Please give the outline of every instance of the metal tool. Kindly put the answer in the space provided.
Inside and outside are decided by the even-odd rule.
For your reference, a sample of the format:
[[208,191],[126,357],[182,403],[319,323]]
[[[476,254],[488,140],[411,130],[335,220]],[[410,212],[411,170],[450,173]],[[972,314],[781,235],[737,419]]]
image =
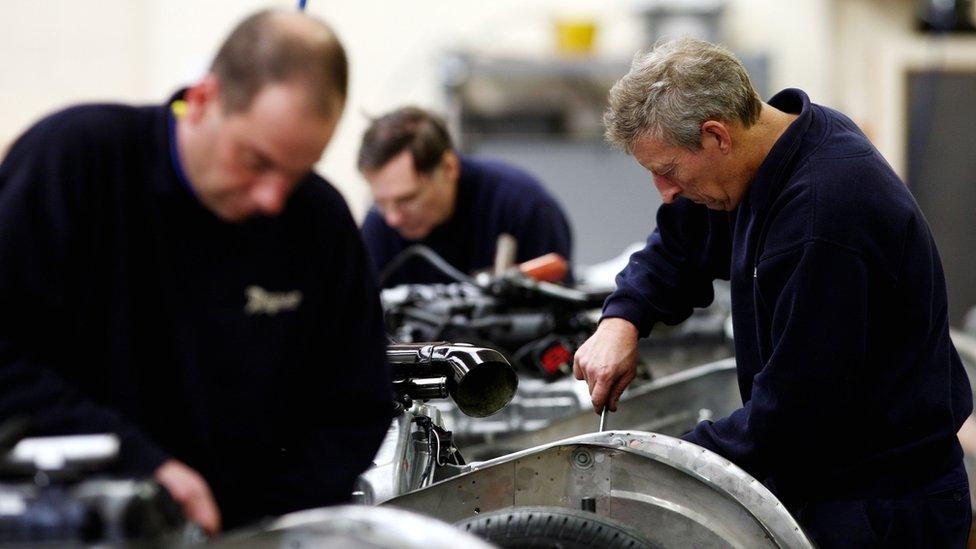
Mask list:
[[496,243],[496,250],[493,267],[493,274],[497,277],[503,276],[507,270],[515,264],[518,243],[516,238],[512,235],[507,233],[503,233],[498,236]]
[[603,432],[605,429],[605,421],[607,412],[607,408],[608,407],[604,406],[601,412],[600,417],[599,428],[599,432]]

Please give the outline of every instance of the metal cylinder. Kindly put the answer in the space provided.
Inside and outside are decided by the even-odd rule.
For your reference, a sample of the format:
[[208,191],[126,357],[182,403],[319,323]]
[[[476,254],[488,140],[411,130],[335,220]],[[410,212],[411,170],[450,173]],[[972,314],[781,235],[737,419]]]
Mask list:
[[[504,408],[514,396],[518,385],[517,374],[502,354],[492,349],[465,344],[437,343],[398,344],[388,347],[387,356],[393,368],[393,378],[395,386],[399,383],[404,388],[414,388],[419,381],[446,377],[447,391],[463,413],[473,417],[486,417]],[[403,384],[409,381],[412,385]]]

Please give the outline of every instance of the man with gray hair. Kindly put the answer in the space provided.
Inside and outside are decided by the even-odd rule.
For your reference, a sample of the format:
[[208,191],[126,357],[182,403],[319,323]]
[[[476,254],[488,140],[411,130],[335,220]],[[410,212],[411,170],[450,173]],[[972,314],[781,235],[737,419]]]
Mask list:
[[725,49],[705,42],[681,38],[636,56],[631,70],[611,90],[605,120],[607,138],[648,170],[664,202],[657,214],[657,228],[617,278],[617,290],[607,299],[598,331],[576,353],[575,376],[588,382],[594,408],[615,410],[622,391],[634,377],[637,339],[648,335],[654,323],[676,324],[713,300],[713,279],[731,280],[737,373],[744,406],[724,419],[702,422],[683,438],[721,454],[770,486],[821,546],[963,546],[971,519],[967,480],[956,432],[972,409],[970,386],[948,333],[946,288],[939,256],[925,220],[908,190],[857,126],[843,114],[813,103],[801,90],[786,89],[764,103],[757,96],[742,65]]
[[0,420],[28,416],[38,435],[113,432],[121,439],[120,474],[155,477],[182,506],[185,515],[211,533],[288,511],[349,501],[355,479],[370,463],[389,425],[393,398],[378,294],[360,234],[340,193],[312,171],[336,128],[346,98],[347,68],[344,50],[329,27],[308,15],[265,10],[246,19],[231,32],[204,78],[160,106],[80,105],[49,116],[20,136],[0,166]]

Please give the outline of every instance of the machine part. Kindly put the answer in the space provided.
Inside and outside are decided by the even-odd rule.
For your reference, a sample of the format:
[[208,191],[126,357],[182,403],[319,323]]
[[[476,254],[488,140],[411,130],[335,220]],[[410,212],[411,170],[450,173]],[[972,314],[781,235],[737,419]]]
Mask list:
[[421,429],[412,433],[418,455],[424,457],[426,465],[419,479],[411,482],[411,486],[426,486],[439,479],[437,473],[450,464],[456,466],[464,465],[464,460],[453,443],[453,434],[434,423],[430,417],[423,415],[414,415],[413,420]]
[[553,252],[525,262],[519,265],[519,271],[525,276],[533,280],[551,282],[558,282],[566,279],[570,269],[568,262],[559,254]]
[[491,545],[475,536],[458,530],[450,525],[419,514],[396,509],[350,505],[307,510],[285,515],[262,527],[250,529],[229,534],[208,545],[218,549],[317,549],[323,547],[334,549],[456,549],[460,547],[475,549],[491,549]]
[[[389,500],[385,505],[416,511],[453,523],[487,512],[522,506],[555,506],[579,510],[584,497],[595,498],[598,515],[614,519],[639,531],[654,546],[665,547],[809,548],[813,546],[793,517],[767,488],[731,462],[697,445],[660,434],[629,431],[610,431],[571,438],[461,468],[461,474],[433,485]],[[583,470],[578,469],[573,458],[581,448],[591,454],[593,467]]]
[[[728,359],[685,370],[629,388],[620,399],[617,412],[605,417],[603,428],[648,431],[675,436],[679,436],[692,429],[702,417],[702,410],[708,410],[713,417],[724,417],[742,406],[733,359]],[[553,417],[545,426],[532,430],[525,426],[511,434],[501,434],[490,442],[461,446],[468,460],[481,460],[566,438],[593,432],[593,413],[586,390],[586,385],[575,380],[565,380],[583,392],[576,397],[576,412],[566,415],[565,409],[552,409]],[[541,392],[537,397],[530,382],[525,381],[518,397],[499,417],[517,413],[525,400],[531,396],[543,402]],[[466,423],[460,423],[453,427],[455,434],[472,432],[473,428]],[[445,415],[446,421],[453,419],[453,415]],[[558,419],[555,413],[563,413],[563,417]],[[542,407],[541,412],[551,411]]]
[[560,549],[587,549],[595,547],[610,549],[638,549],[655,547],[638,532],[622,523],[589,512],[553,507],[515,507],[483,514],[460,521],[455,525],[461,530],[475,535],[503,548]]
[[179,505],[165,488],[153,481],[111,480],[82,481],[71,490],[73,497],[85,503],[90,516],[97,516],[102,541],[142,540],[168,540],[174,542],[180,541],[187,543],[195,540],[199,542],[205,540],[205,534],[198,525],[186,521]]
[[518,244],[517,240],[513,235],[506,233],[502,233],[497,237],[493,266],[493,272],[494,276],[501,276],[515,264],[515,260],[517,256],[517,248]]
[[[607,292],[539,283],[512,271],[499,278],[481,272],[475,283],[406,285],[381,292],[388,329],[403,341],[459,340],[491,345],[507,356],[519,375],[519,393],[507,407],[486,420],[473,419],[448,402],[437,402],[445,417],[446,427],[454,431],[458,443],[470,457],[469,446],[494,441],[506,441],[501,454],[592,430],[592,419],[585,419],[585,427],[528,440],[509,445],[506,440],[554,425],[589,417],[590,397],[578,391],[579,383],[571,377],[572,355],[593,331],[599,319],[599,307]],[[716,285],[716,301],[708,310],[698,312],[676,328],[658,327],[651,336],[652,344],[640,346],[641,358],[638,374],[627,395],[649,382],[732,354],[731,346],[723,329],[730,299],[726,286]],[[619,416],[635,414],[613,414],[608,426],[679,434],[693,426],[698,416],[674,418],[675,428],[640,424]],[[706,393],[692,394],[671,406],[684,409],[686,403],[711,399]],[[740,406],[738,391],[733,379],[731,395],[736,402],[729,412]],[[718,418],[721,409],[703,405],[698,408],[711,408]],[[663,413],[666,407],[652,403],[648,404]],[[724,399],[724,387],[717,392]]]
[[436,408],[412,400],[453,397],[458,409],[468,414],[481,416],[490,414],[505,406],[515,395],[518,378],[504,357],[495,350],[463,344],[437,343],[393,344],[387,349],[387,358],[392,365],[397,412],[370,468],[357,479],[353,488],[353,500],[358,503],[373,504],[387,500],[394,496],[427,486],[436,481],[455,474],[464,461],[454,443],[453,434],[445,428],[440,411]]
[[703,408],[699,410],[698,418],[696,423],[699,423],[703,421],[709,421],[714,419],[714,415],[710,409],[707,408]]
[[594,460],[592,454],[585,448],[580,447],[573,451],[571,460],[574,467],[581,470],[586,470],[592,468],[594,464]]
[[[513,353],[512,359],[515,364],[522,366],[528,371],[546,380],[555,380],[566,376],[572,372],[573,355],[578,344],[572,343],[565,338],[554,334],[542,335],[537,339],[525,344]],[[544,334],[545,329],[539,331]]]
[[179,507],[167,490],[154,481],[92,478],[93,473],[106,472],[118,457],[120,442],[115,434],[98,434],[21,438],[30,431],[30,421],[19,417],[0,425],[0,527],[0,545],[46,543],[52,546],[79,546],[83,544],[102,544],[117,545],[139,541],[166,546],[199,542],[205,539],[202,530],[185,520]]
[[539,362],[544,370],[551,375],[561,371],[568,365],[571,367],[573,355],[565,344],[561,341],[557,341],[547,347],[541,354]]
[[[512,435],[545,428],[552,423],[563,418],[574,417],[589,405],[590,400],[585,385],[570,377],[550,381],[528,377],[520,378],[518,393],[506,408],[488,418],[472,418],[465,415],[448,401],[439,401],[431,403],[442,411],[445,427],[454,431],[459,444],[466,450],[474,445],[480,445],[494,438],[500,440]],[[526,444],[512,450],[520,450],[532,444]],[[545,441],[555,440],[561,437],[554,437]]]
[[111,480],[89,480],[72,484],[59,483],[48,486],[42,486],[26,483],[0,485],[0,545],[15,544],[46,543],[52,546],[80,546],[84,544],[119,544],[140,541],[145,543],[156,542],[164,546],[203,541],[204,537],[200,528],[185,521],[178,505],[160,485],[151,481]]
[[48,476],[74,476],[87,472],[103,469],[115,461],[118,455],[120,444],[118,437],[112,434],[81,435],[34,437],[21,439],[7,452],[0,456],[0,474],[9,475],[21,474],[33,476],[38,470]]
[[448,398],[449,394],[449,390],[446,376],[437,377],[420,379],[402,379],[393,381],[394,392],[399,395],[408,395],[411,399],[424,400]]
[[416,404],[394,419],[381,446],[373,460],[373,465],[358,478],[353,487],[353,502],[361,504],[372,505],[389,499],[400,494],[428,485],[432,479],[423,477],[433,456],[429,450],[429,443],[416,444],[415,433],[424,431],[422,426],[417,425],[415,418],[422,417],[437,425],[441,422],[440,412],[435,408],[421,404]]
[[[504,356],[495,350],[461,343],[455,344],[441,342],[433,343],[395,344],[388,347],[387,357],[393,368],[394,387],[415,399],[445,398],[449,395],[461,411],[472,417],[486,417],[504,408],[514,398],[518,385],[518,377]],[[446,389],[447,394],[434,394],[430,391],[441,385]],[[446,384],[439,384],[442,377],[446,377]]]

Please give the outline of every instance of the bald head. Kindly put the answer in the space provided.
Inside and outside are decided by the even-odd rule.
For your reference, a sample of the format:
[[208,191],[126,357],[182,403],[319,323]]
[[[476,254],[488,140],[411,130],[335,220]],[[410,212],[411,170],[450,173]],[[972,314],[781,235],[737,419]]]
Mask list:
[[333,32],[324,22],[302,13],[267,10],[250,16],[235,28],[219,50],[211,67],[211,73],[219,79],[221,102],[228,113],[241,112],[248,109],[258,92],[267,84],[298,83],[307,88],[311,111],[323,117],[337,117],[345,101],[348,75],[347,61],[343,48]]

